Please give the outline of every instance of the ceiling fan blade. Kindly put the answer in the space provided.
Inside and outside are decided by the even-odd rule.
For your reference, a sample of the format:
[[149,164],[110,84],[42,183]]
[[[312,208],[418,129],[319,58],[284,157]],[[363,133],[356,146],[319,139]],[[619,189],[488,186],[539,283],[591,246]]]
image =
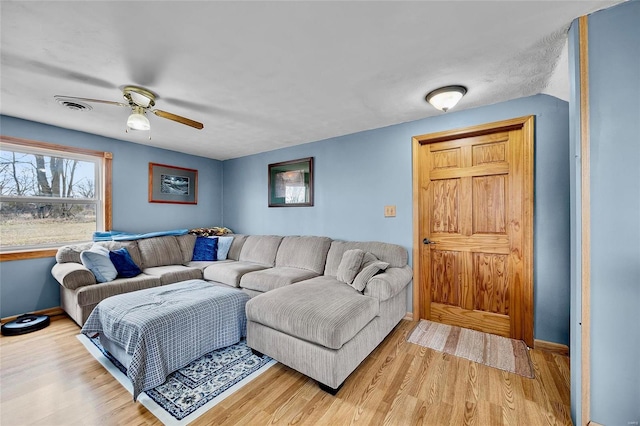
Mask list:
[[100,103],[120,106],[127,107],[129,107],[129,105],[124,103],[112,101],[102,100],[87,98],[68,96],[56,95],[53,97],[57,100],[70,100],[83,101],[93,103]]
[[203,129],[204,125],[202,123],[180,116],[167,112],[160,110],[152,110],[153,113],[160,117],[168,119],[199,129]]

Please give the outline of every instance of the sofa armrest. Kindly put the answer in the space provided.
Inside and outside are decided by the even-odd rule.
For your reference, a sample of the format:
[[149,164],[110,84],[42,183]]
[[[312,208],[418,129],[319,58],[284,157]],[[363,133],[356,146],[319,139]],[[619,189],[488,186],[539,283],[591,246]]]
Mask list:
[[413,273],[412,268],[407,265],[401,268],[395,267],[390,267],[384,272],[376,275],[369,280],[364,291],[364,295],[374,297],[382,301],[389,299],[397,294],[405,288],[411,281]]
[[55,279],[64,287],[71,290],[74,290],[80,287],[95,284],[97,283],[95,276],[92,272],[81,264],[71,262],[66,263],[56,263],[53,267],[51,272]]

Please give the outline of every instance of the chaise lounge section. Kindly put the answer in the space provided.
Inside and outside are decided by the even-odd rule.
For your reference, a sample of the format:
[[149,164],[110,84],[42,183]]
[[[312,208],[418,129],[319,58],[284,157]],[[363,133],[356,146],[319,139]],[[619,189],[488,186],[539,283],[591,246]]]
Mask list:
[[[328,252],[324,275],[275,289],[248,301],[246,306],[247,320],[247,343],[252,349],[268,355],[282,363],[318,381],[323,389],[333,394],[338,391],[344,381],[357,367],[381,342],[406,314],[407,286],[412,277],[412,270],[407,264],[407,251],[400,246],[377,242],[364,243],[333,241]],[[338,279],[340,265],[346,252],[354,250],[361,250],[388,264],[387,270],[371,277],[362,293]]]

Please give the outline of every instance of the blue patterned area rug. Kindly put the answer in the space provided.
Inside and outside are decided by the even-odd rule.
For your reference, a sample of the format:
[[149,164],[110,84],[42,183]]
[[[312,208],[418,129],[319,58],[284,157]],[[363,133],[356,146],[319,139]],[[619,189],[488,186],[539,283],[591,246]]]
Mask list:
[[[137,400],[166,425],[185,425],[191,422],[262,373],[277,362],[265,355],[261,358],[254,355],[243,340],[237,344],[211,352],[170,375],[165,383],[142,393]],[[132,387],[124,366],[103,349],[98,338],[91,339],[81,333],[78,338],[92,355],[132,394]]]

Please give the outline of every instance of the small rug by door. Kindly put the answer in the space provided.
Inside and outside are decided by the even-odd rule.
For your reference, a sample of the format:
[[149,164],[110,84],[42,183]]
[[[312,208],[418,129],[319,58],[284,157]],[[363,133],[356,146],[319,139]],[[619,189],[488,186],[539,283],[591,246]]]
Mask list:
[[[137,400],[166,425],[185,425],[191,422],[275,364],[276,361],[265,355],[261,358],[253,355],[244,340],[234,345],[213,351],[196,360],[185,367],[171,374],[163,384],[140,394]],[[113,375],[128,392],[132,393],[131,381],[126,375],[126,368],[101,347],[98,337],[92,339],[81,333],[78,338],[89,352]]]
[[437,323],[421,319],[406,341],[442,352],[470,360],[479,363],[530,378],[535,377],[526,344],[522,341],[449,325]]

